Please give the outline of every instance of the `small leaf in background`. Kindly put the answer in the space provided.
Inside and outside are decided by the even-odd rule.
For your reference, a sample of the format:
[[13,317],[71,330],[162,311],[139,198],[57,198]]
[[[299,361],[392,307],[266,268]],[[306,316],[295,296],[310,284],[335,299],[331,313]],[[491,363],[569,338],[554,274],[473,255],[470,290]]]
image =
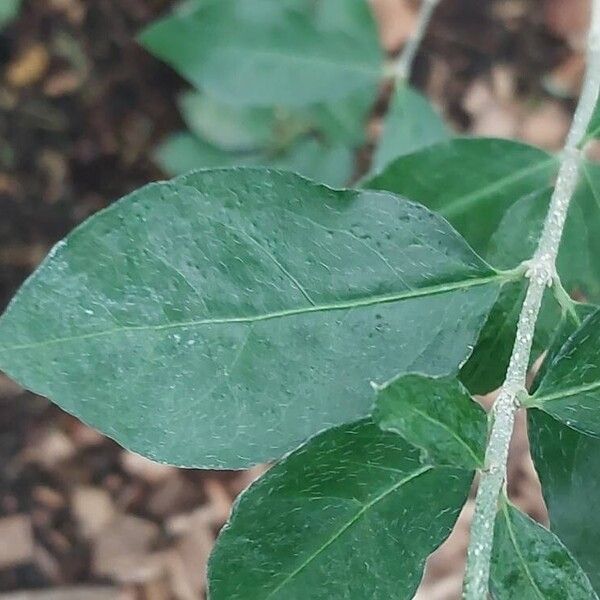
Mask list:
[[48,397],[130,449],[157,460],[184,466],[238,468],[278,457],[324,427],[354,420],[370,414],[371,380],[387,381],[400,372],[417,371],[432,375],[451,374],[465,360],[507,276],[490,269],[445,221],[421,206],[391,194],[371,191],[335,191],[291,174],[259,169],[200,171],[170,182],[147,186],[93,217],[58,244],[13,301],[0,322],[0,365],[10,375],[30,389]]
[[598,541],[600,537],[600,515],[596,499],[600,497],[600,480],[595,476],[600,470],[600,440],[584,435],[557,421],[552,417],[539,410],[528,410],[529,421],[528,425],[533,459],[542,484],[545,501],[549,511],[551,529],[561,540],[573,555],[590,578],[596,592],[600,591],[600,555],[598,551]]
[[252,151],[272,145],[277,126],[275,113],[274,109],[243,109],[230,107],[209,97],[208,95],[197,92],[187,92],[180,99],[181,112],[188,127],[196,135],[223,150],[230,151]]
[[[356,37],[340,31],[320,29],[313,19],[299,11],[282,9],[268,19],[261,19],[252,6],[238,0],[219,0],[201,6],[196,10],[184,15],[176,13],[152,25],[141,34],[141,41],[148,50],[169,64],[194,85],[228,104],[242,106],[304,106],[318,102],[339,100],[363,89],[376,88],[381,77],[383,58],[375,30],[372,36]],[[273,3],[264,3],[269,14]]]
[[425,465],[419,461],[420,453],[395,434],[383,432],[369,421],[363,421],[321,433],[274,467],[239,498],[229,523],[221,532],[209,564],[209,589],[211,600],[285,600],[347,598],[382,600],[411,600],[420,581],[425,561],[449,534],[467,496],[473,475],[472,471]]
[[423,450],[433,464],[455,466],[474,470],[482,466],[484,458],[487,433],[487,420],[483,409],[475,403],[461,383],[453,377],[434,378],[410,374],[398,378],[378,389],[373,419],[384,431],[391,431],[400,435],[411,444]]
[[155,160],[162,170],[171,175],[180,175],[199,168],[208,168],[238,166],[248,166],[260,164],[262,156],[256,153],[233,153],[224,151],[202,140],[189,132],[181,132],[170,135],[157,149],[155,155]]
[[587,434],[600,437],[600,309],[586,319],[582,325],[569,339],[547,367],[544,376],[528,405],[537,407],[573,428]]
[[491,586],[495,600],[512,600],[516,598],[523,600],[598,600],[588,578],[579,565],[562,543],[558,537],[507,502],[505,502],[498,514],[495,525],[493,554],[491,568]]
[[1,29],[10,23],[19,13],[21,6],[22,0],[0,0],[0,29]]
[[412,153],[434,144],[448,139],[448,132],[444,123],[440,116],[427,99],[418,92],[406,85],[398,85],[393,95],[389,109],[383,123],[383,130],[373,157],[372,171],[379,172],[393,160],[400,156]]
[[487,252],[490,238],[497,229],[508,208],[520,198],[548,188],[553,182],[557,164],[556,158],[537,148],[513,141],[490,138],[456,138],[399,158],[391,163],[380,174],[365,182],[364,187],[390,191],[400,194],[422,203],[432,210],[440,213],[463,235],[474,249],[482,254]]
[[340,187],[345,185],[351,177],[354,169],[354,154],[344,146],[328,147],[313,138],[299,140],[285,152],[278,155],[269,155],[263,152],[226,152],[187,132],[182,132],[168,137],[158,149],[156,153],[156,161],[163,170],[171,175],[182,175],[194,170],[207,168],[245,166],[274,167],[290,171],[322,182],[333,187]]

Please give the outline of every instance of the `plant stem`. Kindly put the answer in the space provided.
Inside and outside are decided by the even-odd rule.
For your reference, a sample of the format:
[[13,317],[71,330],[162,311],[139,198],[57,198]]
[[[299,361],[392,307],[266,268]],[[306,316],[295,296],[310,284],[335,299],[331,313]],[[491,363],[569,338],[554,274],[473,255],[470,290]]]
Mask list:
[[579,172],[582,155],[578,147],[585,135],[598,100],[600,85],[600,0],[593,0],[591,25],[588,42],[588,62],[582,92],[566,142],[553,195],[537,249],[532,259],[527,262],[526,276],[529,280],[527,294],[520,314],[515,341],[505,380],[492,410],[492,427],[486,452],[485,463],[476,498],[475,511],[471,527],[471,539],[468,551],[463,596],[464,600],[485,600],[488,595],[490,564],[499,495],[505,483],[509,446],[513,431],[516,412],[520,406],[520,399],[526,392],[526,379],[536,323],[546,287],[558,282],[556,270],[556,260],[570,202],[579,178]]
[[391,73],[392,77],[397,81],[401,82],[409,79],[417,52],[430,22],[434,11],[440,0],[422,0],[422,5],[418,17],[416,26],[414,32],[406,43],[399,57],[392,66]]

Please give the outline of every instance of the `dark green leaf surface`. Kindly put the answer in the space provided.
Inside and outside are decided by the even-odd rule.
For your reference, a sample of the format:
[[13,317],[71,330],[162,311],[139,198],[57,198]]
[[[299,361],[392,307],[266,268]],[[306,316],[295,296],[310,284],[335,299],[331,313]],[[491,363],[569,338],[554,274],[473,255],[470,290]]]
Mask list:
[[588,127],[586,139],[596,139],[600,137],[600,102],[598,102],[595,109],[593,116],[590,123]]
[[322,25],[301,11],[273,8],[273,2],[241,2],[237,0],[217,0],[205,4],[190,13],[177,13],[150,26],[140,37],[144,46],[175,69],[193,84],[228,104],[244,106],[271,106],[279,104],[286,106],[302,106],[319,102],[339,100],[362,89],[376,88],[381,77],[383,58],[375,28],[362,27],[362,31],[372,31],[371,35],[354,35]]
[[378,389],[373,419],[384,430],[399,434],[411,444],[423,450],[433,464],[455,466],[473,470],[482,466],[484,457],[487,432],[487,420],[483,409],[475,403],[460,382],[452,377],[432,378],[414,374],[409,374],[398,378]]
[[508,503],[504,504],[498,515],[495,527],[494,545],[491,569],[491,579],[492,589],[495,600],[512,600],[516,598],[520,600],[598,600],[587,576],[573,557],[564,546],[558,537]]
[[[515,142],[489,139],[455,139],[398,159],[366,185],[406,194],[445,216],[489,262],[498,268],[512,268],[533,255],[550,199],[556,167],[556,159],[538,149]],[[596,258],[600,253],[600,167],[585,162],[582,181],[576,193],[566,226],[557,267],[568,292],[596,301],[600,296],[600,263]],[[473,393],[487,393],[498,386],[506,369],[524,290],[519,283],[505,288],[485,327],[471,358],[460,376]],[[552,338],[560,316],[552,298],[544,302],[543,315],[536,332],[534,357],[540,354]]]
[[507,275],[493,272],[443,220],[420,206],[391,194],[368,191],[335,191],[290,174],[258,169],[200,171],[168,183],[149,185],[87,221],[56,247],[12,303],[0,323],[0,366],[23,385],[48,397],[129,448],[149,457],[179,465],[236,468],[278,457],[320,429],[370,414],[371,381],[386,381],[399,373],[413,371],[439,376],[456,370],[466,357]]
[[209,565],[209,590],[211,600],[322,600],[338,598],[362,600],[411,600],[419,583],[426,558],[448,536],[467,496],[473,473],[465,470],[433,467],[420,463],[419,452],[395,434],[383,432],[369,422],[361,422],[322,433],[275,466],[238,499],[229,523],[221,533]]
[[[485,394],[500,387],[505,377],[516,334],[518,320],[526,292],[527,280],[523,279],[503,287],[498,300],[492,310],[476,344],[475,350],[461,370],[460,379],[473,394]],[[552,341],[557,324],[561,322],[561,310],[551,291],[547,290],[538,319],[530,360],[531,365],[546,350]]]
[[545,375],[531,400],[530,405],[538,407],[566,424],[586,434],[600,437],[600,310],[586,319],[581,327],[573,334],[547,367]]
[[533,409],[529,411],[529,428],[532,452],[536,469],[540,477],[545,500],[549,510],[551,529],[562,541],[577,560],[589,577],[596,591],[600,591],[600,554],[598,550],[598,541],[600,537],[600,517],[597,500],[600,496],[600,480],[596,475],[600,470],[600,440],[584,435],[561,423],[541,411]]
[[556,169],[556,158],[536,148],[518,142],[487,138],[456,138],[399,158],[391,163],[383,172],[365,183],[365,187],[395,192],[420,202],[447,218],[467,240],[475,250],[481,253],[487,252],[490,237],[495,232],[508,208],[519,199],[534,193],[550,189]]
[[418,92],[406,85],[399,85],[395,91],[386,117],[383,126],[383,131],[373,158],[373,171],[379,172],[393,160],[402,155],[406,155],[447,139],[448,132],[440,116],[427,99]]
[[[565,227],[557,263],[558,272],[566,289],[592,301],[600,300],[600,263],[597,259],[600,254],[600,167],[589,163],[583,163],[581,181],[574,196]],[[499,268],[511,268],[533,255],[542,230],[543,224],[548,208],[551,190],[533,193],[518,200],[506,212],[497,230],[492,237],[486,257],[490,262]]]

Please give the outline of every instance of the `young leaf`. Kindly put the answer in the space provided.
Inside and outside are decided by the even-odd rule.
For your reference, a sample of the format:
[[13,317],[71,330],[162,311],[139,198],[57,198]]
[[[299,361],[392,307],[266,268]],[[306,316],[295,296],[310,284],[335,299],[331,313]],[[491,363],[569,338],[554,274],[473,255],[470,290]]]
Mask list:
[[57,246],[19,293],[0,322],[0,366],[24,386],[46,396],[131,449],[148,457],[180,465],[235,468],[275,458],[323,428],[369,415],[369,381],[387,381],[399,372],[416,371],[438,376],[455,371],[465,359],[501,287],[513,274],[496,272],[483,262],[447,223],[422,207],[392,194],[367,191],[335,191],[291,174],[259,169],[200,171],[170,182],[148,186],[88,220]]
[[212,600],[298,600],[306,598],[328,600],[332,598],[387,600],[411,600],[419,583],[426,558],[448,535],[467,496],[473,473],[465,470],[424,465],[419,459],[419,452],[396,435],[383,432],[367,420],[327,431],[319,435],[275,466],[238,499],[229,523],[221,533],[209,564],[209,593]]
[[561,423],[541,411],[529,410],[529,428],[532,453],[537,471],[540,477],[545,500],[549,511],[551,528],[560,538],[590,578],[596,592],[600,591],[600,556],[598,552],[598,539],[600,539],[600,517],[595,499],[600,498],[600,480],[594,475],[600,471],[600,440],[584,435]]
[[557,159],[541,150],[518,142],[488,138],[456,138],[399,158],[391,163],[384,171],[366,182],[363,187],[390,191],[409,197],[420,202],[448,219],[467,240],[474,249],[482,254],[487,251],[491,235],[495,232],[508,208],[520,198],[549,189],[556,171]]
[[[141,40],[146,48],[169,64],[193,84],[228,104],[242,106],[303,106],[317,102],[338,100],[362,89],[376,88],[382,73],[383,58],[376,34],[356,37],[337,30],[326,30],[300,11],[280,9],[262,20],[256,9],[257,1],[217,0],[203,5],[193,12],[184,15],[176,13],[152,25],[142,33]],[[262,5],[272,7],[274,3],[262,0]]]
[[406,85],[398,85],[395,91],[386,117],[383,126],[383,131],[376,150],[374,154],[372,170],[376,172],[380,171],[394,159],[402,155],[410,154],[448,138],[448,133],[443,121],[437,112],[425,97],[415,90]]
[[600,437],[600,309],[585,320],[582,326],[573,334],[548,366],[544,376],[528,405],[534,406],[544,411],[573,428],[587,434]]
[[524,600],[598,600],[588,578],[576,561],[556,535],[552,533],[510,504],[506,501],[497,515],[494,536],[494,545],[491,569],[491,581],[494,600],[510,600],[517,598]]
[[414,374],[409,374],[398,378],[378,389],[373,419],[384,431],[391,431],[400,435],[411,444],[423,450],[433,464],[455,466],[475,470],[483,465],[487,432],[487,420],[484,412],[472,399],[460,382],[452,377],[432,378]]

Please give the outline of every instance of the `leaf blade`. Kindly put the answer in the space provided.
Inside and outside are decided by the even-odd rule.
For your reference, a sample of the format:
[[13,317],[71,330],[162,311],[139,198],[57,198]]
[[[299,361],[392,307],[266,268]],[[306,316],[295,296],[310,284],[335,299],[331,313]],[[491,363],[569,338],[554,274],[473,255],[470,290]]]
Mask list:
[[483,466],[487,433],[487,422],[484,411],[475,403],[460,382],[453,377],[433,378],[409,374],[397,378],[382,387],[377,388],[377,396],[373,419],[383,431],[392,431],[400,435],[411,444],[424,450],[433,464],[460,467],[474,470]]
[[[241,496],[226,527],[221,534],[209,565],[209,589],[212,600],[242,598],[253,600],[304,598],[309,585],[316,598],[346,597],[359,598],[413,598],[426,557],[448,534],[468,492],[472,472],[445,468],[436,469],[419,461],[419,452],[394,434],[383,433],[368,420],[323,432],[278,464]],[[443,499],[435,491],[440,484],[446,486],[449,495]]]
[[[492,271],[444,221],[415,204],[388,194],[332,190],[290,174],[260,169],[200,171],[173,182],[153,185],[121,201],[84,224],[59,245],[19,293],[0,322],[0,364],[7,373],[141,455],[182,466],[237,468],[275,458],[325,427],[369,415],[369,380],[386,381],[399,372],[417,370],[437,376],[455,370],[466,356],[507,275]],[[392,344],[399,349],[393,355],[386,350]],[[202,444],[190,445],[189,439],[202,439]]]

